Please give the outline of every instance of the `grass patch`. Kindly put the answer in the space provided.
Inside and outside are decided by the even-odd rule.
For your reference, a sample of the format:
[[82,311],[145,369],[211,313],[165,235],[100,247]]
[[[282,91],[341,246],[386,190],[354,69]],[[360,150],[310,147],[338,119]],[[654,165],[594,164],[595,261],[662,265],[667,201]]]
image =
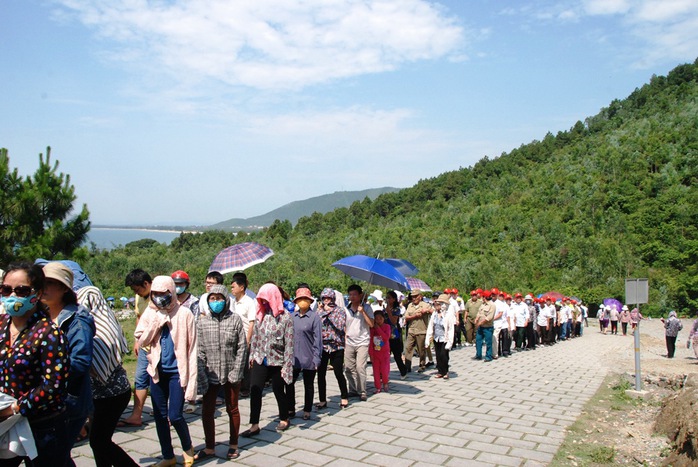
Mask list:
[[590,451],[590,457],[591,461],[601,464],[608,464],[613,463],[615,456],[615,448],[611,447],[599,446]]

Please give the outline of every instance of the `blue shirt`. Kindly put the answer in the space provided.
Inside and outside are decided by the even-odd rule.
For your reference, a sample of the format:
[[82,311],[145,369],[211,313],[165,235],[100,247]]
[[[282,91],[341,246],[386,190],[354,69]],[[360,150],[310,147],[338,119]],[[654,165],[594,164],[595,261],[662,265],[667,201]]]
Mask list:
[[168,325],[164,325],[162,328],[160,340],[161,350],[161,357],[158,366],[166,373],[178,373],[178,369],[177,364],[174,346],[170,330]]
[[318,314],[312,310],[308,310],[305,314],[301,314],[300,311],[294,311],[293,316],[294,340],[294,368],[311,370],[315,370],[319,366],[323,348],[322,333],[322,322]]

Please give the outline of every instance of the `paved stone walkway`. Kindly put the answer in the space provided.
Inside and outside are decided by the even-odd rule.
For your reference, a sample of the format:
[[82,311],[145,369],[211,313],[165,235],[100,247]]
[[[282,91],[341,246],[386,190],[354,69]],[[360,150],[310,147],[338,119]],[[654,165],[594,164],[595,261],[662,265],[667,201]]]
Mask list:
[[[369,396],[367,403],[352,399],[348,408],[339,410],[339,396],[333,373],[328,371],[329,408],[312,414],[311,420],[293,419],[293,427],[281,434],[274,431],[276,406],[273,394],[265,392],[261,419],[262,433],[251,439],[240,438],[241,457],[234,462],[243,465],[275,466],[296,465],[385,465],[393,467],[416,465],[482,465],[533,466],[550,464],[565,435],[565,430],[579,415],[582,407],[597,390],[606,374],[598,356],[608,340],[589,326],[585,336],[555,345],[521,353],[490,363],[471,360],[475,348],[467,347],[451,351],[451,379],[443,380],[434,378],[435,370],[431,368],[423,374],[412,373],[402,382],[393,363],[391,375],[391,393]],[[149,465],[159,460],[160,451],[154,422],[148,416],[145,428],[117,430],[114,438],[140,465]],[[219,407],[217,421],[218,435],[216,452],[219,457],[195,465],[215,465],[226,462],[227,420],[223,407]],[[203,447],[203,433],[197,405],[197,413],[187,417],[195,448]],[[74,448],[73,453],[77,466],[93,466],[91,448],[87,444]],[[240,401],[243,431],[248,427],[249,399]],[[181,463],[181,451],[176,433],[172,430],[175,450]],[[302,406],[303,382],[297,382],[297,397]],[[369,365],[369,395],[373,388],[371,370]],[[148,402],[145,413],[151,411]]]

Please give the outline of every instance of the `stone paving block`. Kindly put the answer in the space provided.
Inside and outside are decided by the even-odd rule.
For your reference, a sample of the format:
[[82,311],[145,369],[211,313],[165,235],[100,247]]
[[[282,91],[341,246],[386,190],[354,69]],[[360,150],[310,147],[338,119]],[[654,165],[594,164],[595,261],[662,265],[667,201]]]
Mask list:
[[[160,455],[160,445],[158,441],[143,437],[145,438],[138,439],[121,444],[119,445],[128,452],[134,452],[140,454],[151,455],[155,454]],[[174,444],[176,438],[173,438],[173,445],[177,448],[179,444]],[[133,455],[130,457],[134,457]]]
[[393,419],[385,417],[381,417],[381,420],[380,424],[383,425],[396,428],[402,428],[414,426],[419,426],[415,423],[404,421],[406,420]]
[[553,453],[539,452],[541,451],[519,448],[512,448],[509,455],[514,456],[520,457],[526,459],[531,459],[546,463],[548,463],[553,460],[554,455]]
[[450,456],[443,454],[435,452],[427,452],[409,449],[400,454],[401,458],[411,459],[415,461],[418,461],[420,465],[424,463],[429,463],[437,465],[443,465]]
[[282,457],[282,459],[287,460],[293,460],[300,463],[304,465],[310,465],[319,466],[326,465],[334,459],[332,457],[314,452],[298,449],[299,450],[294,450],[287,454]]
[[326,455],[332,457],[346,459],[355,461],[359,461],[371,454],[367,452],[356,449],[349,448],[344,446],[330,446],[330,447],[320,452],[321,454]]
[[510,466],[517,467],[521,465],[522,459],[514,457],[503,455],[495,454],[488,452],[482,452],[476,457],[475,461],[482,462],[492,464],[500,466]]
[[315,440],[298,436],[294,436],[287,439],[282,440],[282,446],[288,447],[292,449],[296,449],[305,450],[313,452],[319,452],[331,446],[327,442]]
[[[322,438],[321,437],[321,441],[330,445],[334,445],[339,446],[350,448],[355,448],[361,445],[365,441],[356,436],[350,436],[339,434],[329,434]],[[376,436],[382,436],[377,434],[376,434]]]
[[480,433],[484,432],[486,428],[479,426],[467,423],[457,422],[450,422],[447,426],[456,430],[459,432]]
[[411,428],[394,428],[390,429],[387,433],[393,435],[397,437],[403,437],[409,439],[414,439],[421,440],[426,438],[430,433],[419,430],[417,426]]
[[489,435],[499,438],[516,439],[520,439],[523,437],[523,433],[515,431],[509,429],[493,428],[487,428],[483,433]]
[[433,442],[424,441],[422,440],[412,439],[400,437],[393,440],[390,444],[407,448],[412,449],[423,451],[430,451],[436,448],[437,444]]
[[450,467],[494,467],[496,464],[491,463],[473,459],[461,459],[453,457],[444,465]]
[[494,441],[494,445],[495,444],[512,447],[518,447],[528,449],[535,449],[538,443],[528,440],[527,440],[505,436],[500,436]]
[[469,441],[469,440],[456,436],[448,436],[437,434],[432,434],[425,440],[433,443],[447,445],[447,446],[462,447],[466,445]]
[[514,424],[512,424],[509,429],[510,431],[520,432],[524,434],[533,434],[543,436],[547,434],[547,430],[545,430],[538,428],[526,426],[521,426]]
[[480,451],[466,448],[449,446],[438,446],[435,451],[436,452],[447,455],[451,457],[451,459],[467,460],[471,460],[475,458],[480,452]]
[[362,440],[367,441],[371,441],[380,440],[386,443],[389,443],[396,439],[396,436],[390,434],[384,433],[378,433],[370,431],[359,431],[352,437]]
[[423,424],[417,429],[421,432],[444,435],[447,436],[455,436],[459,431],[451,428],[436,426],[432,426],[428,424]]
[[283,445],[278,442],[265,442],[261,441],[249,446],[246,450],[250,452],[256,453],[260,452],[269,455],[280,457],[289,452],[293,451],[293,448]]
[[417,464],[413,461],[409,459],[401,459],[388,455],[378,453],[374,453],[369,456],[363,459],[362,462],[373,465],[388,467],[408,467]]
[[352,436],[356,434],[356,433],[360,431],[358,428],[349,427],[345,427],[341,425],[333,424],[324,424],[318,425],[317,430],[329,433],[334,433],[348,436]]
[[551,453],[551,454],[555,454],[559,450],[560,446],[559,444],[555,444],[539,443],[536,448],[537,451]]
[[240,455],[242,456],[234,463],[252,466],[267,467],[271,465],[275,466],[287,466],[296,463],[292,460],[279,458],[275,456],[265,454],[257,452],[247,456]]
[[508,453],[512,449],[508,446],[495,444],[496,443],[484,443],[477,441],[471,441],[465,446],[470,450],[477,450],[485,452],[504,455]]
[[357,462],[349,459],[338,458],[325,465],[332,467],[362,467],[366,465],[361,462]]
[[397,456],[406,449],[404,447],[386,444],[382,441],[375,440],[377,441],[368,441],[362,444],[359,448],[362,450],[374,453],[382,454],[390,456]]

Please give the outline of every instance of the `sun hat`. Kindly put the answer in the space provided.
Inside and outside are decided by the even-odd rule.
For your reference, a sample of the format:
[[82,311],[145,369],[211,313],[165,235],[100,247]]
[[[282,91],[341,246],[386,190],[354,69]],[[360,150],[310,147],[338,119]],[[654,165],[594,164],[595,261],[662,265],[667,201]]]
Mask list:
[[450,298],[448,294],[444,293],[442,294],[441,294],[433,301],[447,304],[451,303],[450,302]]
[[378,289],[376,289],[370,294],[378,301],[384,301],[384,299],[382,291]]
[[69,290],[73,291],[73,280],[74,278],[72,270],[64,264],[57,261],[46,263],[43,268],[44,276],[48,279],[54,279],[66,286]]
[[309,289],[305,287],[300,287],[302,288],[297,289],[295,295],[294,302],[302,298],[304,298],[308,299],[312,301],[313,299],[310,289]]

